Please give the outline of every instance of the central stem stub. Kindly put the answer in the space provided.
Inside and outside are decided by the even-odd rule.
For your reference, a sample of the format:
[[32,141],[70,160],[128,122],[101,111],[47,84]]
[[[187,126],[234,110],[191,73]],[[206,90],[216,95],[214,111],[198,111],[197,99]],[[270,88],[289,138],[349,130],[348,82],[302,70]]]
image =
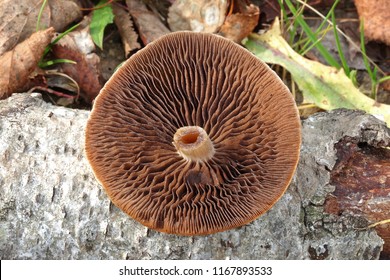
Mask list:
[[200,162],[206,161],[212,158],[215,152],[213,145],[208,135],[204,129],[200,127],[196,126],[186,126],[178,129],[174,135],[173,139],[173,143],[176,148],[178,153],[185,159],[189,161]]

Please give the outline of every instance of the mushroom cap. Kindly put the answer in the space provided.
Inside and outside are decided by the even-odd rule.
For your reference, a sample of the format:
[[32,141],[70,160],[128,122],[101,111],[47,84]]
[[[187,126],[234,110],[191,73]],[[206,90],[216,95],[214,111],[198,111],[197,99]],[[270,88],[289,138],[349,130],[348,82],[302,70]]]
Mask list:
[[[215,233],[247,224],[266,212],[282,195],[288,187],[298,162],[301,139],[299,115],[292,95],[280,79],[268,66],[242,47],[217,35],[184,31],[168,34],[149,44],[121,66],[106,84],[96,99],[86,127],[86,154],[95,175],[114,204],[143,225],[162,232],[184,235],[198,235]],[[211,140],[214,150],[211,158],[203,161],[192,161],[182,157],[172,141],[179,128],[188,127],[202,127]]]

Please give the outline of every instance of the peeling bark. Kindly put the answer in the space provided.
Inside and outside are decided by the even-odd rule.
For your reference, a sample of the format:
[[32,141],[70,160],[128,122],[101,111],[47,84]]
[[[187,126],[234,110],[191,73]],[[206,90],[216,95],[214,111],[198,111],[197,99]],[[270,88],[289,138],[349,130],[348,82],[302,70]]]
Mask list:
[[[335,145],[337,152],[337,162],[331,173],[331,184],[335,186],[335,191],[329,194],[326,199],[325,206],[325,211],[337,215],[342,215],[345,213],[365,218],[370,224],[384,220],[390,219],[390,150],[379,143],[370,146],[367,142],[361,142],[347,136]],[[390,224],[383,224],[376,228],[379,235],[383,238],[385,242],[382,254],[383,258],[390,258]]]

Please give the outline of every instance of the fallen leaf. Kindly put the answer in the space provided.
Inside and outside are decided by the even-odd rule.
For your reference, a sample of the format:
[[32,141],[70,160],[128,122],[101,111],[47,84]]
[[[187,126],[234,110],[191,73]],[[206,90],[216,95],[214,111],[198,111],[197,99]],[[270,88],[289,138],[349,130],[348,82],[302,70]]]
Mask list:
[[224,0],[176,0],[169,9],[168,18],[168,22],[169,26],[172,31],[187,30],[198,32],[206,32],[213,33],[223,24],[227,10],[228,5],[228,1]]
[[142,42],[146,45],[151,42],[166,34],[170,33],[170,31],[154,13],[148,10],[146,6],[142,2],[138,0],[126,0],[126,2],[129,12],[132,17],[137,28]]
[[274,17],[279,17],[281,13],[281,8],[279,3],[278,0],[269,0],[265,1],[262,1],[260,5],[261,13],[261,22],[267,23],[271,22],[276,18]]
[[34,71],[46,47],[51,41],[54,34],[54,28],[50,28],[46,30],[35,32],[27,39],[19,44],[12,50],[7,52],[0,56],[0,99],[6,98],[15,92],[21,91],[27,82],[30,74]]
[[176,1],[174,0],[142,0],[153,12],[157,14],[163,19],[166,21],[166,20],[168,17],[168,13],[169,7]]
[[52,50],[55,56],[58,58],[71,60],[76,62],[76,64],[64,63],[61,66],[62,71],[77,82],[81,90],[80,96],[87,102],[91,103],[98,94],[102,86],[99,76],[99,64],[100,60],[98,56],[94,53],[95,47],[89,32],[89,26],[86,26],[74,31],[63,37],[58,43],[54,45]]
[[67,92],[72,93],[72,95],[76,100],[80,94],[80,90],[76,81],[67,75],[63,73],[59,72],[55,69],[56,70],[46,70],[44,73],[46,81],[46,86],[49,88],[58,89],[62,91],[63,92]]
[[54,27],[57,32],[63,32],[70,24],[74,22],[82,19],[82,13],[79,6],[74,1],[70,0],[69,1],[65,0],[50,0],[48,2],[50,9],[50,26]]
[[123,8],[113,4],[113,11],[115,16],[114,21],[116,25],[121,36],[122,41],[125,52],[125,56],[128,57],[132,54],[137,50],[141,48],[140,44],[138,42],[138,34],[134,30],[132,21],[128,12],[126,12]]
[[[389,91],[390,93],[390,80],[388,80],[384,82],[379,85],[386,91]],[[389,76],[390,74],[390,73],[386,73],[388,74],[385,76]]]
[[[36,31],[38,15],[42,5],[42,0],[21,0],[17,1],[9,0],[0,0],[0,54],[10,50],[18,43],[29,37],[32,33]],[[52,0],[45,6],[40,21],[40,30],[52,26],[59,32],[68,26],[72,22],[83,17],[77,4],[72,1]]]
[[248,5],[241,1],[237,1],[240,2],[234,6],[239,6],[238,12],[228,15],[225,20],[224,24],[220,28],[219,33],[224,37],[239,43],[246,37],[250,34],[257,25],[259,20],[260,11],[258,7],[252,4]]
[[390,105],[383,104],[379,103],[360,92],[353,84],[351,80],[347,77],[342,69],[338,70],[332,67],[326,66],[320,63],[306,59],[294,51],[284,39],[281,35],[279,21],[275,20],[274,24],[270,30],[262,35],[252,34],[245,43],[245,47],[256,55],[260,59],[267,63],[278,64],[282,66],[288,70],[302,92],[304,97],[304,102],[313,103],[322,109],[329,110],[339,108],[360,109],[385,120],[388,126],[390,126]]
[[359,16],[364,22],[364,31],[365,35],[368,40],[374,40],[383,42],[390,46],[390,0],[355,0],[355,5],[357,9]]

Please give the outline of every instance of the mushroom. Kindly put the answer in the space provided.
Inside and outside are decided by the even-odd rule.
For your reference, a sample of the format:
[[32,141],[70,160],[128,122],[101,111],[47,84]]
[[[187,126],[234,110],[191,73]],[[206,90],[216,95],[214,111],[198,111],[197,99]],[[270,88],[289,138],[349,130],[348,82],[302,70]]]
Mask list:
[[219,232],[247,224],[271,208],[287,189],[297,165],[301,141],[299,115],[292,95],[280,79],[268,66],[242,47],[217,35],[184,31],[168,34],[149,44],[123,64],[106,84],[96,99],[86,127],[86,155],[97,179],[102,185],[113,203],[127,214],[147,227],[163,232],[181,235],[201,235]]

